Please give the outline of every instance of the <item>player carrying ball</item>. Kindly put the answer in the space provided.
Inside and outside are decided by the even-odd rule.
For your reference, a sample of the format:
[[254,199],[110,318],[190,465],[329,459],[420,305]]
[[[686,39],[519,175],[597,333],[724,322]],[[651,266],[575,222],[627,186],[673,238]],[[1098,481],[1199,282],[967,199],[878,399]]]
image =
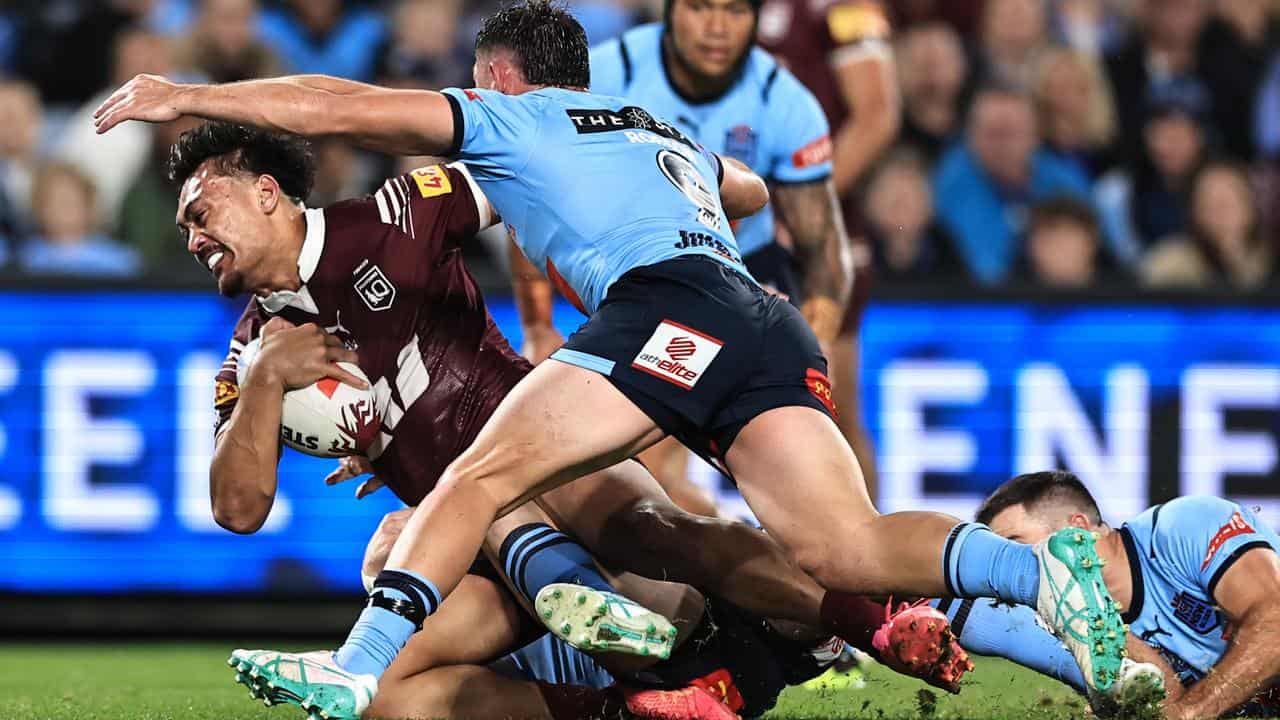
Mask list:
[[138,76],[107,99],[94,116],[101,133],[126,120],[168,121],[187,114],[314,136],[338,136],[363,147],[400,154],[448,155],[463,159],[524,253],[591,317],[559,352],[519,381],[467,449],[445,470],[435,490],[416,511],[387,559],[388,579],[374,589],[399,601],[364,612],[348,640],[369,645],[383,662],[356,680],[338,664],[332,682],[316,686],[314,707],[334,716],[355,717],[368,701],[363,695],[425,617],[459,584],[494,519],[507,508],[588,473],[609,467],[669,435],[724,465],[767,530],[822,586],[851,593],[986,596],[1034,606],[1069,645],[1091,686],[1107,692],[1117,682],[1124,648],[1121,618],[1103,584],[1090,535],[1065,531],[1034,547],[1009,541],[980,526],[933,512],[877,513],[865,491],[857,461],[832,420],[825,359],[798,309],[760,289],[741,262],[728,218],[757,210],[767,199],[762,180],[700,149],[670,125],[620,99],[591,95],[586,34],[569,13],[543,0],[528,0],[488,17],[477,39],[476,90],[397,91],[327,77],[305,76],[214,86],[176,85],[152,76]]

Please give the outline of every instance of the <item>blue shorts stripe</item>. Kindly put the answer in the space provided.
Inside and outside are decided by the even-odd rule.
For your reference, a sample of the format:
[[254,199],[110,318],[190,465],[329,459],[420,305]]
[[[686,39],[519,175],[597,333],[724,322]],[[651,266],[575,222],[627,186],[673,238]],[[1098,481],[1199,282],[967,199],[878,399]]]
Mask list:
[[593,371],[606,376],[611,375],[615,365],[614,361],[590,354],[562,347],[551,355],[552,359]]

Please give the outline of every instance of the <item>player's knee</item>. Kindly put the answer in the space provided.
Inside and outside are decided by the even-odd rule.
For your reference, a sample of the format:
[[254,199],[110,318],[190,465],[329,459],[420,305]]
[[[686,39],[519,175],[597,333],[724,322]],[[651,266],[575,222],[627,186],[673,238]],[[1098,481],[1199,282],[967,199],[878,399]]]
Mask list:
[[461,494],[466,497],[468,506],[477,510],[492,511],[495,515],[514,501],[518,495],[514,495],[509,487],[503,487],[503,480],[498,474],[490,472],[480,465],[459,463],[455,461],[442,474],[433,492],[452,495]]
[[847,572],[848,560],[842,561],[829,544],[818,542],[807,542],[792,550],[792,556],[797,565],[820,585],[827,588],[840,587]]

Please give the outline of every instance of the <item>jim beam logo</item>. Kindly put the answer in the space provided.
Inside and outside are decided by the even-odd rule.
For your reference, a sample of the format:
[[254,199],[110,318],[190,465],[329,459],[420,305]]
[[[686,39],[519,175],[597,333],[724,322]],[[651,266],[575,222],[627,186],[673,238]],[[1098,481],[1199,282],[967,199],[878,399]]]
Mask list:
[[371,264],[366,259],[356,270],[354,274],[357,278],[354,286],[357,293],[369,309],[373,311],[381,311],[389,309],[394,301],[396,294],[396,288],[377,265]]

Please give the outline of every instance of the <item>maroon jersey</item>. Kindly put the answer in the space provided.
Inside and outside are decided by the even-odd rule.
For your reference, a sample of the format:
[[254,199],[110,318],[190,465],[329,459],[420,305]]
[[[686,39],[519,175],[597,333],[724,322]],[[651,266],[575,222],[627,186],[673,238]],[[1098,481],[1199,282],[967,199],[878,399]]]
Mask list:
[[761,9],[758,30],[758,43],[778,57],[797,78],[817,97],[827,116],[833,135],[846,120],[851,110],[846,104],[833,68],[869,53],[887,53],[890,33],[890,24],[880,4],[871,0],[767,0]]
[[338,336],[358,353],[360,367],[372,383],[382,419],[380,433],[368,452],[379,477],[407,504],[418,504],[433,487],[444,468],[468,446],[504,396],[532,367],[512,349],[487,312],[479,290],[463,263],[459,245],[489,224],[488,206],[462,166],[436,165],[388,180],[374,195],[306,211],[306,237],[298,262],[302,288],[252,299],[235,328],[226,361],[217,377],[215,401],[220,432],[237,401],[236,364],[241,350],[271,317],[279,316],[295,324],[316,323]]

